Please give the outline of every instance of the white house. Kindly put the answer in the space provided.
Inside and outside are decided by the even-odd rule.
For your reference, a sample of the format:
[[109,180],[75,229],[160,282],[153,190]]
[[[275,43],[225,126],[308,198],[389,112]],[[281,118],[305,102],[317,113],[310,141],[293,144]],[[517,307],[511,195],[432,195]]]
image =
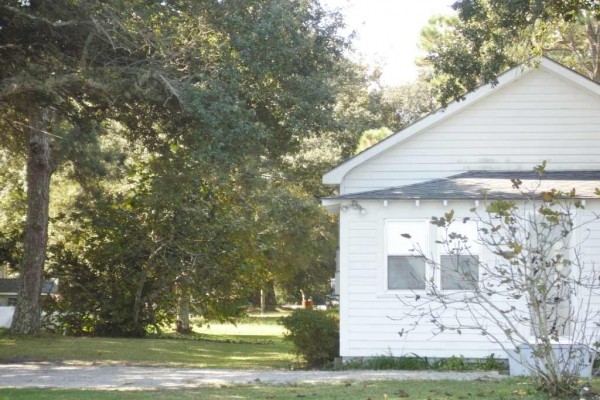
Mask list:
[[[14,278],[4,278],[0,277],[0,328],[10,328],[12,321],[17,300],[19,280]],[[41,295],[42,297],[49,296],[55,297],[57,295],[58,283],[57,279],[48,279],[43,282],[42,286]]]
[[[436,243],[439,233],[436,226],[429,223],[432,216],[440,216],[452,209],[457,216],[469,216],[473,207],[481,210],[484,199],[515,198],[510,179],[519,178],[526,184],[535,177],[531,169],[546,159],[548,166],[545,183],[550,187],[568,190],[576,188],[577,197],[586,200],[585,210],[576,218],[585,219],[600,209],[600,201],[594,193],[595,187],[600,187],[600,85],[545,57],[536,67],[517,67],[500,76],[496,86],[486,85],[467,95],[465,99],[433,113],[341,164],[324,175],[323,183],[339,187],[339,196],[323,199],[323,205],[340,216],[340,285],[341,357],[363,357],[391,354],[397,356],[414,354],[436,358],[459,356],[481,358],[493,354],[503,357],[501,346],[478,332],[449,332],[433,335],[434,325],[425,319],[415,324],[410,305],[401,299],[417,296],[425,289],[426,281],[432,280],[443,290],[461,290],[461,284],[450,276],[430,269],[426,262],[411,258],[410,246],[399,240],[401,232],[409,232],[425,253],[430,255],[443,265],[445,255]],[[592,222],[581,250],[590,263],[600,256],[600,222]],[[524,306],[518,301],[504,300],[499,306]],[[482,249],[474,248],[478,258],[491,257]],[[590,306],[600,308],[600,298],[593,298]]]

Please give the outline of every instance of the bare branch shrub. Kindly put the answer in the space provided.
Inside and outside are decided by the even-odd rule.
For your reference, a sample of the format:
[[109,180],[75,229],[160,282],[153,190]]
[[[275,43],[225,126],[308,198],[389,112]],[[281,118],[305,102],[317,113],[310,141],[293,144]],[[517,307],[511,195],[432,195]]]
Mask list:
[[[581,253],[582,246],[589,236],[591,224],[599,219],[599,215],[585,210],[584,202],[578,199],[575,190],[564,192],[556,189],[540,190],[540,185],[531,190],[525,190],[520,180],[513,180],[514,199],[484,199],[485,211],[472,208],[470,217],[458,218],[452,210],[441,217],[433,217],[430,222],[441,232],[436,242],[443,257],[433,257],[420,251],[419,244],[415,243],[415,252],[426,259],[433,273],[427,282],[425,294],[400,297],[401,301],[411,309],[409,316],[416,319],[415,325],[426,321],[435,325],[435,334],[451,331],[458,334],[468,331],[476,331],[501,347],[531,373],[543,389],[555,396],[575,392],[580,369],[591,364],[597,345],[600,310],[594,299],[600,296],[600,272],[590,255]],[[476,227],[474,236],[468,237],[464,227],[470,224]],[[542,180],[545,165],[536,168]],[[449,283],[444,288],[444,276]]]

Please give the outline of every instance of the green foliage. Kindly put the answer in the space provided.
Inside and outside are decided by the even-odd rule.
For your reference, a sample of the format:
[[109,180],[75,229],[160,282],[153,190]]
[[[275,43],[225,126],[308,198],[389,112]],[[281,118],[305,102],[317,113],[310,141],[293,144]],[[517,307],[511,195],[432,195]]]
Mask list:
[[273,281],[276,290],[280,295],[280,299],[295,302],[299,294],[299,290],[303,290],[315,299],[319,298],[324,299],[329,292],[329,279],[335,272],[335,251],[337,243],[335,231],[336,224],[330,215],[311,197],[291,185],[273,184],[256,189],[255,196],[256,228],[260,229],[255,242],[261,251],[258,261],[265,273],[265,281]]
[[334,110],[334,116],[338,129],[331,132],[331,136],[327,135],[337,144],[341,157],[339,161],[352,156],[355,152],[357,143],[362,133],[366,130],[379,128],[386,125],[386,115],[383,111],[382,94],[382,89],[372,90],[373,86],[377,86],[377,77],[368,75],[364,66],[353,66],[351,69],[354,75],[341,80],[338,84],[340,89]]
[[0,213],[0,269],[7,268],[11,272],[17,271],[22,258],[23,244],[23,235],[24,219],[26,212],[26,198],[24,168],[23,161],[21,157],[12,156],[7,152],[0,149],[0,164],[2,167],[0,170],[0,210],[11,210],[7,212]]
[[484,359],[479,359],[472,361],[467,361],[463,356],[457,357],[452,357],[431,362],[425,357],[421,357],[416,355],[396,357],[390,354],[386,355],[377,356],[358,361],[351,361],[344,364],[344,369],[361,369],[384,370],[428,370],[451,371],[501,371],[506,369],[505,363],[496,359],[494,353]]
[[394,87],[382,87],[379,94],[380,112],[382,120],[380,124],[396,132],[415,122],[437,108],[437,102],[428,82],[428,78],[420,75],[416,82]]
[[506,369],[506,365],[504,362],[500,361],[496,358],[494,353],[482,360],[477,360],[476,362],[478,370],[491,371],[501,371]]
[[339,355],[339,317],[335,314],[323,311],[299,309],[294,311],[291,315],[281,318],[281,323],[287,331],[285,335],[285,339],[291,341],[294,347],[294,351],[297,355],[302,356],[310,367],[321,367],[332,364],[334,358]]
[[420,357],[416,355],[410,356],[404,356],[396,357],[390,354],[388,355],[384,355],[372,357],[361,361],[351,361],[344,364],[344,369],[357,369],[380,370],[427,370],[431,369],[431,365],[426,357]]
[[369,148],[384,139],[391,135],[393,133],[389,128],[384,127],[377,129],[371,129],[363,132],[360,138],[356,151],[357,154]]
[[271,280],[283,297],[297,296],[299,287],[315,297],[329,292],[328,279],[334,268],[335,241],[334,224],[314,199],[296,188],[241,174],[219,177],[216,171],[205,167],[199,175],[194,158],[179,147],[174,155],[153,157],[146,153],[132,154],[125,168],[111,180],[101,181],[108,193],[101,195],[97,189],[81,194],[70,208],[58,213],[52,222],[55,230],[62,233],[54,237],[50,249],[50,274],[60,279],[61,302],[47,306],[58,312],[59,329],[74,335],[112,335],[135,336],[145,335],[148,329],[161,330],[174,321],[178,292],[174,288],[185,288],[191,300],[191,313],[210,319],[231,321],[240,316],[252,295]]
[[432,369],[444,371],[464,371],[472,369],[463,356],[457,357],[454,356],[449,358],[443,359],[437,361],[432,365]]
[[452,6],[458,12],[458,17],[435,17],[422,32],[421,46],[428,54],[421,62],[433,79],[432,84],[440,102],[446,104],[485,83],[494,83],[498,74],[511,67],[537,56],[546,55],[595,80],[600,80],[600,71],[597,67],[600,55],[594,50],[599,44],[598,32],[600,13],[600,7],[597,2],[578,1],[566,2],[545,0],[527,1],[460,0]]
[[492,354],[484,359],[478,359],[471,361],[466,360],[463,356],[446,358],[447,359],[441,359],[432,364],[431,368],[435,370],[446,371],[475,371],[479,370],[488,371],[501,371],[506,370],[506,364],[503,362],[496,359],[494,354]]
[[[157,331],[174,319],[178,297],[191,299],[191,311],[207,318],[230,320],[238,316],[247,300],[264,285],[274,285],[286,295],[300,287],[316,294],[325,290],[328,272],[333,268],[335,222],[320,210],[315,196],[324,191],[314,178],[339,159],[332,153],[320,154],[306,169],[303,160],[311,158],[304,146],[326,134],[336,151],[355,147],[357,132],[352,126],[365,125],[364,119],[334,110],[345,94],[360,91],[368,96],[364,74],[343,56],[349,42],[338,31],[343,26],[339,14],[327,12],[317,1],[190,1],[170,2],[77,0],[31,1],[10,0],[0,5],[0,69],[1,145],[11,157],[23,156],[31,111],[52,110],[44,127],[51,149],[53,181],[50,233],[49,272],[61,279],[61,302],[47,307],[58,311],[63,330],[75,334],[144,335],[150,327]],[[11,199],[11,224],[2,224],[7,213],[0,214],[0,263],[14,263],[20,256],[21,211]],[[11,196],[18,200],[26,196],[18,177],[11,177]],[[8,204],[3,192],[0,205]]]
[[58,318],[70,334],[81,334],[143,336],[149,327],[159,330],[174,320],[177,295],[173,289],[177,284],[188,288],[193,298],[192,312],[210,318],[231,319],[240,314],[247,296],[257,283],[260,273],[251,261],[256,251],[247,240],[256,231],[249,227],[250,221],[242,208],[235,214],[238,193],[228,184],[209,186],[206,177],[182,173],[180,168],[169,168],[168,164],[158,163],[134,171],[127,192],[99,197],[81,197],[77,211],[65,214],[55,224],[64,228],[64,241],[51,246],[52,260],[50,267],[51,273],[65,283],[60,286],[61,300],[57,305],[60,312]]

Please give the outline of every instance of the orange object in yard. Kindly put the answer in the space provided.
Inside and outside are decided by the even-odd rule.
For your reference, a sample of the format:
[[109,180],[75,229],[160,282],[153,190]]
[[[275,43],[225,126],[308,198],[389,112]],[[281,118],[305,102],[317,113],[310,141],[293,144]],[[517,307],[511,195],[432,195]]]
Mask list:
[[313,300],[311,299],[307,300],[304,300],[302,303],[303,308],[306,309],[313,309]]

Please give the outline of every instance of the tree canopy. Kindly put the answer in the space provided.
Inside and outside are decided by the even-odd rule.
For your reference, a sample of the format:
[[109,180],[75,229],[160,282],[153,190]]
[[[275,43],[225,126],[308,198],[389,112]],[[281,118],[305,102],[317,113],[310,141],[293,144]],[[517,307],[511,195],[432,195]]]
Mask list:
[[600,4],[594,1],[519,0],[515,1],[485,0],[458,0],[452,7],[458,12],[458,17],[435,17],[422,32],[421,46],[428,53],[422,63],[433,68],[433,85],[441,102],[446,103],[461,96],[484,83],[495,82],[497,75],[508,68],[527,61],[537,56],[546,55],[570,67],[591,79],[600,80]]
[[[82,229],[93,232],[79,254],[97,262],[92,269],[121,266],[131,273],[138,270],[137,283],[147,280],[132,291],[132,303],[143,303],[142,293],[154,293],[152,271],[173,271],[167,282],[179,282],[185,265],[198,265],[198,251],[212,258],[206,248],[193,246],[193,240],[212,240],[215,257],[225,251],[219,243],[251,244],[252,231],[232,217],[254,218],[252,213],[234,212],[247,206],[237,187],[251,188],[245,176],[264,177],[283,170],[284,158],[298,151],[302,141],[339,128],[332,117],[341,80],[354,78],[343,54],[348,42],[337,32],[341,25],[339,15],[325,11],[316,1],[170,1],[30,0],[9,0],[0,6],[0,97],[2,146],[11,156],[27,158],[27,215],[24,230],[23,260],[20,264],[21,288],[11,332],[25,334],[39,331],[39,292],[48,239],[48,223],[52,178],[57,173],[74,180],[85,190],[77,203],[77,213],[63,216]],[[216,290],[210,279],[220,279],[199,268],[196,283],[202,278],[206,294]],[[77,264],[65,247],[53,267]],[[106,136],[121,142],[119,151],[111,155],[103,141]],[[113,259],[133,245],[137,259]],[[251,257],[241,254],[230,265],[245,265]],[[227,259],[219,259],[221,273],[226,273]],[[132,317],[131,333],[137,333],[137,316]],[[247,235],[237,241],[231,238],[242,231]],[[140,310],[133,306],[126,311],[130,314]],[[52,229],[65,228],[56,222]],[[119,193],[115,186],[128,188]],[[216,263],[208,259],[202,265]]]

